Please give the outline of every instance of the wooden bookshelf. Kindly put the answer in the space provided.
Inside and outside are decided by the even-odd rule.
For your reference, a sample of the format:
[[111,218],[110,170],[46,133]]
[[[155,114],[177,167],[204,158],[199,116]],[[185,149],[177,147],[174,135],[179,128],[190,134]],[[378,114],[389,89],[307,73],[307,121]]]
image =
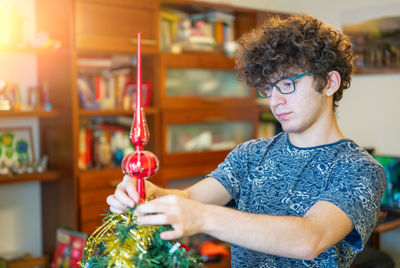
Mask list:
[[376,67],[367,68],[363,67],[355,67],[354,74],[357,75],[361,75],[380,74],[387,74],[400,73],[400,67],[387,68],[387,67],[378,68]]
[[31,54],[41,55],[46,54],[66,54],[70,53],[70,51],[65,49],[60,49],[44,48],[24,47],[18,47],[10,46],[4,47],[6,46],[0,46],[0,53],[11,53],[16,54],[14,53]]
[[[134,110],[115,109],[105,110],[90,110],[80,109],[79,111],[79,115],[82,116],[109,116],[128,115],[132,115],[133,117],[134,111]],[[153,107],[145,107],[144,111],[146,115],[153,115],[157,113],[157,108]]]
[[58,116],[59,116],[59,114],[57,110],[46,111],[44,110],[40,110],[38,111],[0,111],[0,118],[9,117],[30,117],[49,118],[54,118]]
[[57,180],[60,176],[59,172],[53,171],[44,171],[46,172],[39,173],[35,172],[33,173],[29,173],[18,175],[7,176],[1,175],[0,178],[0,183],[1,185],[8,184],[23,183],[30,182],[44,182],[53,181]]

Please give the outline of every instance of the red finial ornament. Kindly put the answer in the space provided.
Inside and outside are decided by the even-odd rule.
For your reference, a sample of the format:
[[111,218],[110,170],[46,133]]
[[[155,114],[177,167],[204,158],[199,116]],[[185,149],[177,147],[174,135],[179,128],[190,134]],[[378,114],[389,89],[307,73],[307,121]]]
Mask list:
[[141,35],[139,31],[137,41],[137,75],[136,106],[133,120],[130,132],[130,139],[136,150],[124,157],[121,167],[125,175],[132,176],[137,178],[137,191],[139,195],[139,203],[143,203],[146,198],[144,180],[157,172],[159,166],[159,162],[156,156],[152,153],[148,151],[142,151],[143,148],[147,143],[149,139],[149,132],[142,104],[142,99],[141,92],[142,88],[141,73]]

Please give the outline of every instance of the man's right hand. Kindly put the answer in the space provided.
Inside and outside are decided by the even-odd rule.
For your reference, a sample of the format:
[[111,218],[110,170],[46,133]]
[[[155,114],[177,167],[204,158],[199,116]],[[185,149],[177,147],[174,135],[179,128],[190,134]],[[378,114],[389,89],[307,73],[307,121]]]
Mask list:
[[[139,195],[136,189],[137,185],[137,180],[136,178],[125,175],[121,183],[119,183],[114,193],[114,194],[107,196],[107,202],[110,206],[110,210],[114,213],[121,213],[125,212],[128,207],[134,207],[139,200]],[[157,197],[157,189],[161,189],[145,179],[145,188],[147,197]]]

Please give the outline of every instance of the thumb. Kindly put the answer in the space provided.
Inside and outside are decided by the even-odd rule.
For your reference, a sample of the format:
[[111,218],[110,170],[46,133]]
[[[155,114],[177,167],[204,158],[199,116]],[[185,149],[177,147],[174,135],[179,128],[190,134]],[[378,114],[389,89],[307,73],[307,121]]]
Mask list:
[[139,201],[139,195],[137,191],[137,181],[136,177],[130,177],[126,175],[125,175],[124,179],[125,187],[127,193],[130,198],[132,198],[137,204]]

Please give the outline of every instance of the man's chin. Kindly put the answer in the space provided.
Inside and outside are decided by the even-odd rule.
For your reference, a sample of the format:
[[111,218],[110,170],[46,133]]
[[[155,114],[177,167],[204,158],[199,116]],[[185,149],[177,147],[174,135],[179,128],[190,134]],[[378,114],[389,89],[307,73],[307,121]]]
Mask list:
[[285,132],[290,133],[299,133],[300,131],[301,130],[297,127],[292,125],[284,124],[281,123],[282,130]]

